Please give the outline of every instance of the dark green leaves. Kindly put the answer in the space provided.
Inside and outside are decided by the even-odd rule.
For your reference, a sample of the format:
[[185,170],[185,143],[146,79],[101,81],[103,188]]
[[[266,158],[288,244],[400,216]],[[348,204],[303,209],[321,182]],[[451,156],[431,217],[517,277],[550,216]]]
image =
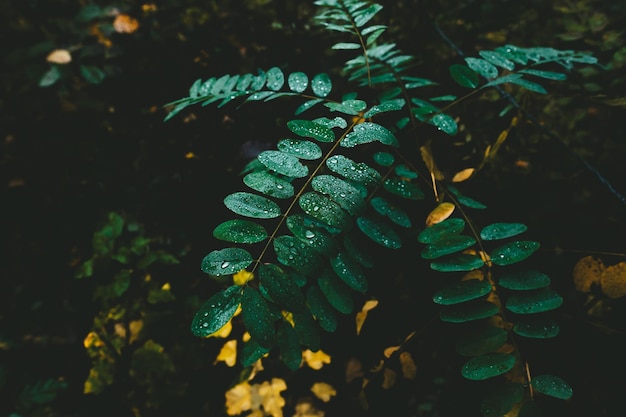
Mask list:
[[527,227],[523,224],[517,223],[495,223],[487,226],[482,229],[480,233],[481,238],[485,240],[493,240],[502,239],[514,236],[522,233],[526,231]]
[[378,183],[381,178],[380,174],[375,170],[364,163],[357,163],[346,157],[341,155],[336,155],[329,158],[326,163],[329,169],[349,180],[363,185],[367,187]]
[[272,197],[282,199],[289,198],[294,195],[294,189],[291,183],[268,172],[264,171],[250,173],[243,178],[243,182],[249,187],[255,190]]
[[357,145],[378,141],[386,145],[398,147],[399,143],[393,134],[389,130],[378,124],[369,122],[365,122],[355,125],[352,131],[341,141],[341,146],[346,147],[353,147]]
[[219,292],[211,297],[208,301],[204,303],[194,316],[191,327],[191,330],[194,335],[200,337],[205,337],[217,331],[221,328],[232,318],[240,304],[242,296],[242,289],[238,286],[232,286]]
[[353,299],[350,290],[339,278],[329,271],[325,271],[317,280],[319,287],[327,300],[338,312],[345,314],[350,314],[353,309]]
[[287,123],[288,128],[294,133],[300,136],[312,138],[320,142],[335,142],[335,136],[332,130],[320,124],[307,120],[292,120]]
[[509,265],[523,260],[527,258],[540,247],[539,243],[534,241],[514,241],[494,249],[490,254],[491,259],[494,264],[502,266]]
[[432,262],[430,265],[433,270],[444,272],[470,271],[480,267],[484,264],[483,260],[475,256],[466,254],[459,254],[444,258],[439,261]]
[[294,178],[301,178],[307,176],[308,172],[308,168],[299,161],[297,157],[283,152],[278,151],[268,150],[258,155],[257,159],[269,169],[282,175]]
[[259,267],[259,280],[264,289],[274,302],[291,312],[302,311],[304,307],[304,298],[298,286],[282,269],[275,265],[271,264],[261,264]]
[[510,354],[494,352],[481,355],[471,359],[464,364],[462,368],[462,375],[466,378],[472,380],[483,380],[497,376],[505,373],[512,369],[516,360],[514,356]]
[[205,257],[202,261],[201,266],[202,271],[211,275],[217,276],[233,274],[245,268],[252,263],[253,259],[251,254],[244,249],[236,248],[227,248],[225,249],[213,251],[207,255]]
[[331,227],[342,230],[348,229],[351,224],[349,215],[336,203],[327,197],[316,192],[307,192],[301,196],[298,202],[300,206],[304,211],[306,213]]
[[359,217],[357,220],[357,226],[363,233],[375,242],[387,248],[396,249],[400,248],[402,244],[400,236],[387,224],[379,220],[368,217]]
[[532,270],[522,270],[515,272],[506,274],[499,278],[499,285],[510,290],[528,290],[537,289],[549,286],[551,282],[550,278],[546,275],[538,271]]
[[365,202],[359,190],[349,183],[334,176],[328,175],[320,175],[313,178],[312,183],[311,183],[314,190],[319,192],[328,196],[350,214],[357,214],[365,209]]
[[238,219],[224,222],[214,229],[213,234],[216,238],[227,241],[238,243],[255,243],[263,241],[267,236],[266,230],[260,225],[248,220]]
[[344,252],[339,252],[337,255],[330,259],[330,263],[333,270],[342,280],[346,284],[352,289],[356,291],[363,292],[367,291],[368,284],[365,275],[357,261],[352,258],[351,256]]
[[294,371],[299,368],[302,360],[302,350],[299,343],[298,336],[291,324],[283,320],[278,326],[277,337],[277,343],[280,350],[281,358],[288,368]]
[[453,64],[455,65],[450,66],[449,70],[452,77],[458,84],[464,87],[471,88],[476,88],[479,83],[479,77],[477,73],[466,66],[458,64]]
[[319,74],[315,75],[311,82],[311,87],[315,95],[319,97],[326,97],[331,92],[332,88],[332,83],[328,75],[324,73]]
[[557,308],[563,303],[563,298],[556,292],[548,288],[541,288],[543,289],[528,291],[516,292],[508,297],[506,304],[506,308],[511,311],[518,314],[528,314],[539,313],[552,310]]
[[242,315],[244,324],[246,328],[254,340],[260,345],[267,348],[272,346],[275,334],[274,325],[274,319],[270,310],[265,300],[258,290],[249,286],[245,286],[243,290],[243,296],[241,300]]
[[224,200],[224,205],[232,211],[245,217],[260,218],[272,218],[280,216],[281,211],[276,203],[264,197],[245,192],[237,192],[227,196]]
[[447,305],[456,304],[475,299],[487,294],[491,291],[491,284],[485,280],[467,280],[452,284],[451,284],[437,291],[433,297],[433,301],[438,304]]
[[572,388],[563,380],[553,375],[540,375],[533,378],[531,382],[532,386],[539,392],[560,399],[567,400],[571,398],[573,394]]
[[285,139],[278,142],[277,147],[279,151],[296,157],[301,159],[310,160],[315,160],[322,157],[322,151],[318,145],[310,141],[294,139]]

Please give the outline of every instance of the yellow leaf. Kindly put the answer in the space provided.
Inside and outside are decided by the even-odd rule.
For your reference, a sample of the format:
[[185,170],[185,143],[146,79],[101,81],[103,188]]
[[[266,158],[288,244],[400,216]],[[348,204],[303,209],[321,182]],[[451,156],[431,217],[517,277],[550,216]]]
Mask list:
[[400,347],[398,346],[391,346],[393,347],[389,347],[384,350],[384,355],[386,358],[390,358],[392,354],[398,350],[399,350]]
[[613,266],[607,267],[601,274],[600,282],[603,292],[609,297],[614,299],[622,297],[626,294],[626,262],[622,262]]
[[475,168],[467,168],[457,173],[452,177],[452,182],[461,182],[466,180],[472,176],[475,171]]
[[85,338],[83,343],[84,343],[85,350],[91,347],[100,347],[104,345],[104,344],[100,339],[96,332],[90,332]]
[[46,58],[47,62],[58,64],[66,64],[71,62],[72,58],[70,52],[66,50],[62,49],[58,49],[51,52]]
[[295,407],[295,413],[292,417],[324,417],[324,412],[319,410],[315,408],[313,404],[307,401],[308,402],[299,402]]
[[403,377],[407,379],[413,380],[416,376],[417,370],[416,365],[412,357],[409,352],[404,351],[399,355],[399,359],[401,364]]
[[163,284],[161,288],[162,291],[171,291],[171,286],[169,282],[167,282]]
[[365,302],[365,303],[361,311],[357,313],[355,318],[356,322],[356,331],[357,335],[359,335],[365,320],[369,311],[376,307],[378,304],[378,300],[369,300]]
[[225,393],[226,403],[226,411],[228,415],[238,415],[245,411],[252,410],[252,387],[247,381],[236,385],[230,389]]
[[313,369],[318,370],[322,368],[324,364],[331,364],[331,357],[325,353],[321,349],[316,352],[312,352],[311,350],[304,350],[303,353],[303,358],[309,367]]
[[285,404],[285,400],[279,393],[287,389],[285,381],[279,378],[273,378],[271,382],[267,381],[263,382],[260,386],[258,392],[262,400],[262,405],[265,412],[275,417],[282,417],[283,415],[282,409]]
[[591,256],[587,256],[580,259],[576,264],[573,271],[573,277],[575,288],[579,291],[585,293],[589,292],[593,284],[600,284],[600,279],[605,267],[600,259],[596,259]]
[[324,402],[328,402],[331,398],[337,394],[336,390],[329,384],[323,382],[319,382],[314,384],[311,388],[311,390],[315,396]]
[[254,278],[254,274],[251,273],[244,269],[240,270],[240,271],[233,275],[233,283],[236,285],[242,286],[246,283]]
[[453,212],[455,208],[454,204],[448,202],[444,202],[440,204],[435,208],[431,211],[426,220],[426,226],[428,227],[441,222],[448,218]]
[[214,363],[215,364],[223,361],[228,367],[232,367],[236,364],[237,352],[237,340],[233,339],[226,342],[221,349]]
[[265,369],[264,368],[262,364],[262,360],[260,357],[252,366],[252,368],[248,377],[247,380],[250,381],[261,371]]
[[473,280],[483,280],[484,278],[484,274],[482,270],[476,269],[478,270],[474,270],[470,271],[464,275],[461,279],[462,281]]
[[145,3],[147,4],[143,4],[141,8],[144,13],[157,11],[157,6],[153,3]]
[[129,34],[135,32],[139,26],[139,22],[135,19],[127,15],[123,14],[118,14],[113,23],[113,27],[116,32],[121,33],[127,33]]
[[396,372],[388,368],[384,368],[382,388],[387,389],[389,389],[395,385],[396,379]]

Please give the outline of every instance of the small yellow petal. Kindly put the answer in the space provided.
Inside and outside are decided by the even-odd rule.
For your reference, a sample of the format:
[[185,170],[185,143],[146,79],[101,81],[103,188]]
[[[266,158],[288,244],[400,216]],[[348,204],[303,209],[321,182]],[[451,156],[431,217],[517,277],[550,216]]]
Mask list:
[[221,362],[223,361],[228,367],[232,367],[236,364],[237,352],[237,340],[233,339],[226,342],[221,349],[214,363]]
[[305,350],[303,353],[303,358],[309,367],[313,369],[318,370],[322,368],[324,364],[331,364],[331,357],[325,353],[321,349],[316,352],[312,352],[311,350]]
[[233,283],[236,285],[242,286],[246,283],[254,278],[254,274],[245,270],[246,269],[243,269],[233,275]]

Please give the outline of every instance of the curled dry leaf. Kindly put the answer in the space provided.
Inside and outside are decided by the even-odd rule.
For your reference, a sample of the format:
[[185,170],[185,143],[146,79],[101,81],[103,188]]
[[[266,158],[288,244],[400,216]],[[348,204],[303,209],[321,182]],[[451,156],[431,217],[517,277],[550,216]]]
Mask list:
[[426,226],[428,227],[441,222],[448,218],[453,212],[455,208],[454,204],[448,202],[444,202],[440,204],[435,208],[431,211],[426,220]]
[[365,303],[361,311],[358,312],[355,317],[356,323],[356,331],[357,335],[359,335],[366,318],[369,311],[375,308],[378,304],[378,300],[369,300],[365,302]]
[[70,52],[64,49],[58,49],[53,51],[46,57],[46,61],[51,63],[58,64],[66,64],[71,62],[72,58]]

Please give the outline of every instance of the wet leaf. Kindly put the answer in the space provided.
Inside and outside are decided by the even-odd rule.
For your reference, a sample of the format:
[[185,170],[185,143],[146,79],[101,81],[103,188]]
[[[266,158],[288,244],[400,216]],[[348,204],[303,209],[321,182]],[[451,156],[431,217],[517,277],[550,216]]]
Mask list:
[[385,152],[378,152],[373,155],[373,160],[374,158],[375,162],[382,166],[386,166],[387,167],[393,165],[395,158],[392,154]]
[[518,72],[521,73],[532,75],[542,78],[553,80],[561,81],[567,79],[567,75],[562,73],[541,70],[529,69],[523,69]]
[[320,348],[320,337],[319,328],[314,319],[309,309],[305,307],[303,311],[293,313],[294,329],[297,335],[300,344],[306,346],[313,351],[317,352]]
[[318,286],[313,285],[309,287],[306,296],[306,300],[311,312],[318,322],[321,328],[329,332],[335,332],[337,325],[337,320],[333,308],[327,300],[319,288]]
[[319,146],[313,142],[296,139],[285,139],[278,142],[277,147],[279,151],[296,157],[300,159],[311,160],[315,160],[322,157],[322,152]]
[[325,103],[325,106],[331,110],[331,111],[335,111],[350,115],[357,116],[364,110],[366,109],[367,105],[365,101],[359,100],[345,100],[340,103],[331,102]]
[[41,87],[47,87],[52,85],[61,78],[61,73],[58,67],[53,65],[40,79],[38,85]]
[[559,399],[568,400],[573,396],[573,390],[565,381],[558,377],[553,375],[540,375],[534,377],[531,381],[532,386],[539,392]]
[[221,240],[238,243],[257,243],[266,239],[268,235],[265,229],[260,225],[248,220],[238,219],[234,220],[230,220],[222,223],[215,228],[213,232],[213,236]]
[[491,261],[497,265],[504,266],[519,262],[527,258],[540,247],[539,243],[534,241],[514,241],[494,249],[490,254]]
[[294,133],[302,137],[312,138],[320,142],[329,143],[335,141],[335,135],[333,131],[321,124],[307,120],[292,120],[287,123],[287,127]]
[[353,299],[349,287],[340,280],[339,278],[329,271],[326,271],[321,274],[317,281],[320,289],[330,304],[339,312],[345,314],[350,314],[353,309]]
[[280,216],[281,212],[280,208],[276,203],[264,197],[254,194],[246,192],[237,192],[232,194],[231,194],[224,199],[225,206],[235,213],[246,217],[259,218],[272,218]]
[[342,208],[352,215],[357,214],[363,211],[365,207],[365,201],[362,196],[360,190],[343,180],[331,175],[319,175],[312,179],[311,185],[314,190],[319,192],[328,196]]
[[228,275],[233,274],[249,266],[253,260],[252,255],[246,250],[239,248],[227,248],[225,249],[213,251],[204,257],[201,264],[202,271],[208,274],[216,276]]
[[344,147],[353,147],[357,145],[378,141],[386,145],[397,147],[399,146],[399,142],[391,132],[383,126],[369,122],[364,122],[354,126],[353,130],[341,141],[340,145]]
[[503,239],[521,234],[527,230],[527,228],[524,224],[516,223],[493,223],[483,228],[480,233],[481,238],[485,240],[494,240]]
[[274,328],[274,318],[265,300],[258,290],[249,286],[243,288],[243,295],[241,299],[242,316],[244,324],[246,328],[254,340],[262,346],[267,348],[271,347],[274,342],[275,331]]
[[410,181],[404,180],[400,178],[389,178],[384,181],[383,186],[385,190],[392,194],[399,196],[406,199],[415,200],[420,200],[424,198],[424,194],[417,184]]
[[380,214],[387,217],[394,223],[401,226],[406,228],[410,228],[412,224],[407,214],[401,209],[392,204],[382,197],[373,197],[370,201],[370,203],[375,210]]
[[499,285],[505,288],[513,290],[530,290],[542,288],[549,286],[551,282],[550,278],[546,275],[538,271],[532,270],[523,270],[503,275],[498,281]]
[[465,221],[461,218],[449,218],[424,229],[418,236],[418,241],[422,243],[431,244],[444,240],[450,236],[457,235],[462,232],[465,226]]
[[294,188],[291,183],[268,172],[264,171],[260,171],[258,172],[252,172],[248,174],[243,178],[243,182],[249,187],[255,190],[272,197],[282,199],[289,198],[294,195]]
[[106,76],[105,72],[101,69],[95,66],[89,65],[80,65],[80,70],[81,74],[86,81],[92,84],[100,84],[104,80]]
[[331,255],[336,253],[337,244],[333,235],[326,229],[326,225],[311,216],[304,214],[296,214],[288,217],[286,222],[287,226],[294,236],[314,250],[327,255]]
[[341,230],[347,230],[351,225],[351,220],[348,214],[336,203],[327,197],[316,192],[307,192],[301,196],[298,202],[303,211],[309,215],[334,228]]
[[282,175],[293,178],[301,178],[308,175],[308,168],[299,161],[298,158],[292,155],[279,151],[267,150],[258,155],[257,159],[265,166],[269,169]]
[[393,249],[399,249],[402,245],[401,238],[390,226],[383,222],[369,217],[359,217],[357,220],[357,226],[363,233],[375,242],[385,247]]
[[472,380],[485,380],[505,373],[512,369],[516,361],[515,357],[513,355],[504,353],[493,352],[478,356],[467,361],[462,368],[462,375],[466,378]]
[[506,303],[506,308],[511,311],[518,314],[530,314],[539,313],[552,310],[558,308],[563,302],[563,298],[557,293],[551,289],[547,288],[542,288],[542,289],[520,292],[516,292],[510,295]]
[[242,296],[241,287],[237,286],[232,286],[213,295],[207,302],[205,302],[194,316],[191,326],[191,330],[194,335],[200,337],[206,337],[218,331],[232,318],[240,304]]
[[280,90],[283,86],[285,81],[283,72],[277,67],[272,67],[267,71],[266,75],[267,79],[266,83],[267,87],[271,90],[276,91]]
[[451,116],[444,114],[439,113],[433,116],[429,121],[430,124],[432,124],[445,133],[452,136],[456,134],[458,130],[458,126],[455,120]]
[[542,339],[555,337],[559,334],[560,328],[558,324],[555,321],[547,319],[536,319],[534,320],[520,320],[514,325],[513,330],[515,333],[525,337]]
[[342,176],[350,181],[361,184],[367,187],[377,184],[381,179],[380,173],[364,163],[357,163],[346,157],[341,155],[336,155],[329,158],[326,162],[328,168],[332,171]]
[[275,252],[279,262],[284,265],[289,266],[306,275],[310,275],[316,272],[322,264],[322,259],[317,252],[309,250],[309,246],[295,237],[286,235],[275,238],[273,244]]
[[486,78],[490,80],[496,78],[499,73],[498,69],[491,63],[483,59],[475,58],[465,58],[465,60],[470,69],[476,72]]
[[463,254],[456,254],[431,263],[430,267],[434,270],[442,272],[447,272],[470,271],[479,268],[485,264],[483,260],[473,255]]
[[437,291],[433,297],[433,301],[438,304],[445,305],[449,305],[456,304],[482,297],[491,291],[491,284],[485,280],[468,280],[451,284]]
[[299,312],[303,311],[305,304],[304,297],[297,284],[278,266],[271,264],[261,264],[259,267],[259,280],[273,301],[285,309],[291,312]]
[[432,244],[429,244],[421,253],[422,258],[427,259],[434,259],[446,255],[462,251],[470,247],[476,243],[475,239],[469,236],[461,235],[449,235]]
[[305,73],[301,72],[294,72],[289,75],[288,80],[288,85],[291,90],[298,93],[305,91],[308,86],[308,77]]
[[330,264],[335,274],[340,277],[342,281],[355,291],[363,292],[367,291],[368,285],[365,275],[358,262],[345,252],[340,252],[330,259]]
[[508,59],[504,56],[496,52],[492,51],[480,51],[479,54],[482,58],[494,65],[498,66],[505,69],[509,71],[513,71],[515,67],[515,63]]
[[332,83],[329,76],[325,73],[322,73],[315,75],[311,82],[311,87],[315,95],[319,97],[326,97],[331,92],[332,88]]
[[251,338],[243,346],[241,354],[241,361],[242,366],[247,367],[253,365],[259,359],[269,352],[270,349],[262,346],[255,341],[255,340]]

